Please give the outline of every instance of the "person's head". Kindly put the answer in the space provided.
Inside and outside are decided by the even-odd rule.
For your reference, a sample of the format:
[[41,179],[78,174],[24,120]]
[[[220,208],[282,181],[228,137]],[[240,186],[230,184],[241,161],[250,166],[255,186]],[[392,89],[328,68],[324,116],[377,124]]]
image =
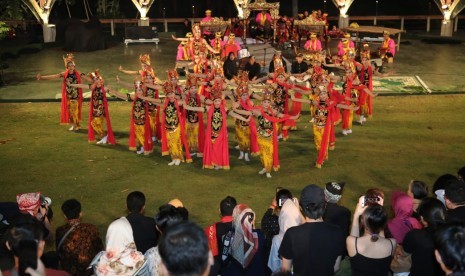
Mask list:
[[42,227],[39,221],[30,216],[25,214],[21,214],[9,228],[5,234],[6,247],[12,252],[15,258],[18,258],[21,252],[21,244],[24,242],[31,242],[37,244],[37,254],[39,258],[43,253],[44,248],[45,244],[44,240]]
[[38,214],[40,207],[40,195],[39,191],[34,193],[29,193],[17,194],[16,198],[20,212],[23,213],[27,213],[34,217]]
[[[318,96],[320,100],[320,101],[325,102],[329,97],[327,90],[325,87],[326,86],[319,86],[319,91]],[[335,203],[337,202],[332,202]]]
[[438,177],[433,186],[433,192],[442,203],[445,204],[444,197],[445,188],[448,182],[452,180],[456,180],[458,178],[457,177],[453,175],[448,173],[449,174],[445,174]]
[[145,200],[146,202],[145,196],[142,192],[138,191],[134,191],[129,194],[126,199],[127,209],[132,213],[141,213],[143,210],[145,206]]
[[421,221],[426,227],[426,225],[430,227],[435,228],[445,223],[445,214],[446,210],[444,205],[441,201],[436,198],[428,197],[423,198],[416,212],[421,216]]
[[302,55],[304,54],[300,53],[296,56],[296,59],[298,63],[302,63],[303,61],[304,56]]
[[422,181],[416,180],[412,180],[409,184],[407,192],[407,194],[411,197],[415,199],[422,199],[428,196],[428,188],[426,184]]
[[310,39],[314,41],[318,38],[317,37],[315,33],[313,33],[310,35]]
[[361,58],[362,63],[364,66],[368,66],[370,64],[369,60],[370,61],[367,55],[362,55]]
[[156,227],[159,232],[163,234],[165,232],[166,228],[173,224],[184,220],[178,208],[170,204],[166,204],[159,207],[159,212],[155,216],[155,221]]
[[456,179],[448,182],[445,188],[445,192],[444,197],[447,209],[453,209],[457,207],[458,206],[465,205],[465,182]]
[[386,39],[390,37],[390,32],[388,31],[383,31],[383,37]]
[[69,61],[67,64],[66,68],[67,66],[67,69],[71,72],[73,72],[75,68],[75,63],[73,61]]
[[205,13],[206,16],[209,17],[212,15],[212,11],[210,10],[206,10]]
[[232,61],[233,60],[235,59],[235,55],[234,52],[230,52],[228,55],[228,59]]
[[140,81],[135,81],[134,83],[134,87],[136,95],[139,96],[143,96],[143,86],[142,88],[143,83]]
[[281,189],[277,191],[276,196],[276,201],[278,208],[281,208],[286,200],[288,199],[292,199],[293,197],[290,191],[286,189]]
[[384,200],[385,196],[383,191],[381,189],[377,188],[373,188],[368,190],[365,192],[365,197],[372,198],[379,198],[379,201],[376,203],[379,203],[379,205],[384,205]]
[[176,223],[168,227],[162,236],[158,247],[161,258],[161,269],[165,270],[165,274],[172,276],[182,275],[183,276],[187,276],[208,275],[210,267],[213,263],[213,257],[209,249],[207,238],[202,228],[192,222],[186,222],[182,222]]
[[300,200],[300,204],[303,215],[306,217],[314,220],[322,218],[325,210],[326,204],[324,193],[323,189],[314,184],[310,184],[303,189],[301,193]]
[[254,55],[252,55],[251,57],[250,55],[249,62],[249,63],[253,65],[255,63],[256,59]]
[[461,272],[462,274],[465,273],[465,226],[460,223],[454,223],[441,227],[435,234],[435,256],[443,271],[448,275],[454,272]]
[[80,218],[81,214],[81,204],[78,200],[74,199],[70,199],[68,200],[67,200],[62,204],[61,209],[67,220],[78,219]]
[[375,242],[379,239],[379,234],[385,227],[387,223],[387,215],[382,205],[377,204],[373,204],[366,207],[362,214],[361,219],[363,225],[366,231],[368,231],[371,235],[371,241]]
[[228,41],[231,42],[233,42],[235,39],[235,34],[234,33],[230,33],[228,37]]
[[316,67],[321,67],[321,61],[318,59],[314,59],[312,63],[313,66]]
[[98,69],[93,72],[90,73],[89,76],[92,80],[94,85],[99,86],[103,85],[103,79],[99,72],[99,70]]
[[282,54],[283,53],[279,50],[278,50],[276,51],[275,52],[275,58],[280,58]]
[[[337,203],[341,199],[343,190],[345,183],[346,182],[339,182],[341,183],[333,182],[327,182],[325,186],[324,192],[326,200],[326,202],[333,203]],[[327,92],[326,94],[324,90],[321,90],[319,94],[320,100],[323,95],[324,100],[326,100],[327,96]]]
[[465,166],[461,168],[460,168],[457,173],[458,177],[457,178],[462,181],[465,181]]
[[237,202],[235,198],[231,196],[227,196],[227,197],[220,201],[220,212],[222,216],[231,216],[233,212],[234,208],[237,204]]

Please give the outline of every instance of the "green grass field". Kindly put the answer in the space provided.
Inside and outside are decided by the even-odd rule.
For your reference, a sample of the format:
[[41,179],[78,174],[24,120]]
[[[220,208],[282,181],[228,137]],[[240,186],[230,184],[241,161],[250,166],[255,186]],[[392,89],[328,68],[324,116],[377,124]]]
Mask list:
[[59,103],[42,103],[0,104],[0,150],[1,186],[0,201],[14,201],[17,193],[40,191],[53,199],[53,205],[56,215],[53,223],[56,227],[64,222],[59,210],[63,200],[76,197],[83,205],[84,220],[96,224],[104,237],[108,224],[114,219],[125,214],[125,198],[130,191],[137,190],[143,191],[147,198],[146,214],[153,217],[159,206],[176,197],[181,199],[190,213],[190,218],[204,227],[219,219],[218,202],[227,195],[235,196],[239,202],[249,204],[261,218],[274,195],[276,186],[288,188],[297,196],[305,185],[315,183],[321,186],[328,181],[346,181],[346,186],[342,204],[352,209],[358,196],[371,187],[381,187],[387,194],[396,189],[405,190],[411,178],[423,180],[431,187],[437,177],[444,173],[456,173],[457,169],[465,165],[465,122],[464,117],[465,95],[423,95],[415,96],[377,97],[374,102],[375,116],[365,125],[354,124],[352,135],[343,138],[338,129],[336,150],[330,152],[329,159],[320,170],[313,167],[316,155],[308,112],[304,113],[298,125],[298,130],[291,133],[288,142],[280,142],[281,169],[269,179],[256,173],[261,169],[259,158],[253,158],[249,164],[237,159],[238,153],[234,148],[234,135],[231,120],[229,133],[231,166],[231,171],[214,171],[201,169],[202,159],[196,158],[192,164],[182,164],[178,167],[168,167],[169,158],[161,157],[159,144],[151,156],[139,156],[128,150],[129,116],[130,104],[123,102],[110,102],[110,114],[117,141],[117,146],[87,144],[87,124],[88,102],[83,105],[83,129],[76,133],[67,131],[68,127],[59,125]]

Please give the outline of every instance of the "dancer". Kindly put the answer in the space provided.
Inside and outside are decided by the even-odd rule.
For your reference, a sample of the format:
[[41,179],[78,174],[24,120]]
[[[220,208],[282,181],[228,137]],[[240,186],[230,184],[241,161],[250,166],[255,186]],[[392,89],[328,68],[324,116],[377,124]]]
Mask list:
[[[129,151],[136,151],[137,154],[142,154],[149,155],[153,150],[153,144],[151,132],[150,119],[147,102],[139,98],[144,95],[144,90],[146,90],[141,81],[135,81],[134,86],[135,94],[123,94],[117,91],[107,87],[107,92],[114,95],[119,98],[128,101],[132,101],[129,144]],[[141,147],[137,150],[137,146]]]
[[[89,144],[95,141],[95,134],[96,132],[100,140],[96,144],[116,144],[115,138],[112,130],[106,94],[106,90],[104,86],[104,80],[99,73],[98,69],[88,75],[93,80],[93,84],[83,85],[85,84],[75,84],[67,83],[68,86],[85,89],[84,88],[91,89],[91,95],[89,112],[88,135]],[[105,123],[107,127],[104,127]]]
[[212,169],[223,169],[228,170],[230,169],[229,162],[228,140],[227,123],[227,114],[237,119],[248,121],[251,119],[239,115],[232,111],[227,110],[222,91],[219,87],[213,87],[212,91],[210,95],[213,102],[209,107],[192,107],[184,103],[184,108],[188,110],[207,113],[207,127],[205,137],[205,141],[203,155],[203,168]]
[[265,174],[267,178],[272,178],[271,172],[274,168],[276,172],[280,166],[279,161],[277,131],[277,123],[283,122],[287,120],[295,120],[301,115],[299,114],[292,116],[280,113],[272,108],[273,94],[274,87],[267,87],[262,93],[262,103],[260,107],[257,107],[251,110],[240,110],[235,107],[234,111],[239,114],[249,116],[256,116],[258,124],[257,129],[257,136],[260,153],[260,159],[263,167],[259,172],[260,175]]
[[[172,160],[168,165],[171,166],[178,166],[182,162],[190,163],[192,161],[185,133],[185,124],[184,117],[182,116],[180,108],[184,102],[177,99],[172,84],[167,80],[163,85],[163,90],[166,97],[164,100],[158,99],[154,99],[141,96],[140,99],[147,101],[152,102],[161,107],[162,117],[162,156],[170,155]],[[185,151],[185,159],[184,157],[183,146]]]
[[337,103],[331,100],[328,95],[327,89],[324,85],[320,85],[317,90],[319,92],[315,100],[302,99],[298,99],[294,97],[294,95],[291,96],[292,100],[310,104],[315,106],[315,119],[313,123],[314,141],[318,156],[315,164],[316,168],[321,168],[324,161],[328,159],[328,152],[330,140],[331,130],[334,126],[333,119],[333,112],[335,111],[335,107],[342,109],[349,110],[353,111],[358,109],[358,107],[349,106]]
[[84,73],[81,73],[75,69],[74,55],[71,53],[66,54],[63,58],[66,70],[58,74],[43,76],[39,74],[36,75],[37,80],[47,80],[63,78],[61,101],[61,109],[60,124],[72,124],[68,131],[75,131],[80,129],[80,122],[82,119],[81,113],[82,109],[82,100],[83,96],[82,92],[82,88],[72,87],[67,84],[81,84],[81,77],[82,77],[91,82],[92,80],[86,77]]
[[139,60],[141,64],[141,70],[133,71],[128,70],[124,70],[121,64],[118,68],[119,71],[126,74],[133,75],[139,75],[144,78],[143,73],[146,71],[151,71],[151,72],[155,77],[155,82],[158,83],[162,83],[160,79],[158,78],[153,70],[153,67],[151,66],[150,55],[148,54],[142,54],[139,56]]
[[[243,158],[246,162],[250,162],[249,154],[254,155],[259,155],[259,149],[257,141],[257,128],[253,117],[250,117],[250,120],[251,121],[235,120],[236,139],[238,143],[240,153],[238,159],[242,160]],[[234,104],[236,109],[249,111],[253,109],[254,103],[250,99],[247,82],[243,81],[244,82],[240,82],[235,91],[237,100]],[[247,73],[242,78],[248,79]],[[249,116],[247,115],[242,115],[247,119]]]
[[[183,116],[186,122],[185,126],[185,130],[187,142],[190,152],[191,156],[195,155],[198,157],[203,157],[204,144],[205,140],[205,135],[203,119],[203,115],[201,112],[188,110],[183,108]],[[186,83],[186,90],[184,101],[186,104],[192,107],[201,107],[203,102],[205,102],[205,97],[199,94],[198,89],[199,91],[197,77],[189,74]]]
[[172,34],[172,39],[179,41],[187,41],[191,44],[190,45],[191,56],[196,57],[194,56],[199,55],[200,52],[204,52],[206,54],[207,50],[215,54],[219,54],[219,51],[217,51],[210,46],[206,39],[202,38],[201,29],[200,30],[200,25],[198,23],[193,25],[192,30],[193,38],[178,38],[173,35]]

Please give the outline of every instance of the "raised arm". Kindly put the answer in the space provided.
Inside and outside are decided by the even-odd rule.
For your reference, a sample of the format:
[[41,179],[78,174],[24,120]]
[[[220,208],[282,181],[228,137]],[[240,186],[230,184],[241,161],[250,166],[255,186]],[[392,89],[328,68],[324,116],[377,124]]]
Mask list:
[[204,107],[193,107],[189,105],[185,102],[184,101],[183,107],[187,110],[199,112],[206,112],[206,108]]
[[106,91],[111,94],[117,97],[118,98],[126,101],[133,100],[135,96],[128,93],[124,94],[119,92],[120,91],[115,90],[108,86],[106,86]]
[[133,88],[134,86],[134,85],[128,82],[123,81],[118,77],[120,76],[116,75],[116,81],[123,86],[127,87],[128,88]]
[[91,84],[75,84],[67,83],[68,86],[73,87],[85,89],[91,89]]
[[154,103],[155,105],[159,106],[163,106],[163,101],[159,99],[150,98],[143,96],[139,96],[139,98],[145,101]]
[[357,110],[361,107],[357,106],[349,106],[342,104],[337,104],[336,107],[340,109],[344,109],[356,111]]
[[205,39],[204,38],[203,42],[205,46],[206,46],[208,50],[216,54],[218,54],[221,52],[217,51],[211,47]]
[[298,99],[300,98],[295,98],[295,95],[293,94],[291,94],[291,100],[295,102],[298,102],[310,104],[314,104],[314,101],[307,99],[302,98]]
[[126,74],[135,75],[139,74],[139,71],[136,71],[124,70],[122,66],[120,65],[118,68],[119,71]]
[[254,80],[250,81],[250,83],[254,84],[262,82],[271,78],[267,75],[268,76],[266,76],[259,78],[258,78]]
[[242,116],[235,112],[237,111],[234,110],[232,110],[228,112],[228,115],[234,118],[247,122],[249,122],[251,117],[246,118]]
[[188,41],[188,38],[177,38],[177,37],[173,35],[171,36],[173,40],[180,41]]
[[144,83],[144,84],[146,87],[158,90],[161,90],[162,88],[163,87],[157,84],[152,84]]
[[63,72],[61,73],[60,73],[52,75],[48,75],[42,76],[41,74],[37,74],[36,77],[37,80],[49,80],[62,78],[64,76],[64,72]]

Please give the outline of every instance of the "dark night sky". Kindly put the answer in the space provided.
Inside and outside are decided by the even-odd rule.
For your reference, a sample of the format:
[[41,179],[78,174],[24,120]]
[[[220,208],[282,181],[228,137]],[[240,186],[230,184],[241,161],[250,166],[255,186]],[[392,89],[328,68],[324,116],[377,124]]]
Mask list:
[[[158,18],[163,17],[163,8],[166,8],[166,17],[174,17],[179,18],[188,17],[192,17],[192,5],[195,5],[195,17],[203,17],[205,9],[209,9],[213,10],[213,15],[218,16],[231,17],[236,15],[236,10],[233,0],[155,0],[149,13],[148,16],[152,18]],[[431,0],[378,0],[378,15],[413,15],[440,14],[436,4]],[[376,11],[376,0],[355,0],[349,11],[349,15],[374,15]],[[299,6],[299,12],[306,10],[310,11],[314,9],[319,9],[324,10],[324,0],[298,0]],[[136,9],[130,0],[120,0],[121,10],[126,18],[136,18],[137,13]],[[282,1],[270,0],[267,2],[281,2],[280,14],[291,15],[292,11],[291,6],[292,0],[284,0]],[[66,6],[56,3],[52,12],[52,17],[67,18]],[[72,9],[72,13],[73,17],[81,18],[85,17],[82,6],[82,1],[76,0],[76,4]],[[331,1],[332,0],[326,0],[326,10],[330,15],[337,15],[338,11]],[[90,3],[95,2],[91,0]]]

